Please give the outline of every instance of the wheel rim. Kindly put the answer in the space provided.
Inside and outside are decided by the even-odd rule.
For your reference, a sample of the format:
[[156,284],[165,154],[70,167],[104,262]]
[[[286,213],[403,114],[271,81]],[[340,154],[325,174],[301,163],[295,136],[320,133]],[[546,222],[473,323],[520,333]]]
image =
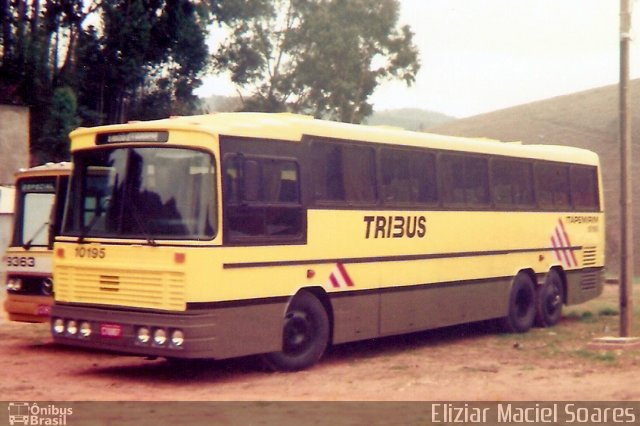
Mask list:
[[545,298],[545,309],[547,314],[551,315],[555,314],[558,310],[562,303],[560,290],[556,284],[557,283],[553,283],[550,287],[549,291]]
[[292,313],[287,314],[283,332],[283,352],[290,355],[300,354],[309,348],[315,334],[315,328],[312,322],[306,314],[302,312],[292,312]]

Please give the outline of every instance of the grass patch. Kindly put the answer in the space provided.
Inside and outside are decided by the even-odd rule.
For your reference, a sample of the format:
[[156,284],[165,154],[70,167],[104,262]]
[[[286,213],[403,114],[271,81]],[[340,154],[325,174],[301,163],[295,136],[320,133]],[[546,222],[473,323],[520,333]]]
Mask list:
[[593,323],[597,321],[599,319],[590,311],[584,311],[580,316],[580,321],[588,323]]
[[410,366],[409,366],[405,364],[401,365],[397,364],[390,367],[389,368],[390,370],[397,371],[404,371],[410,369]]
[[617,316],[620,314],[619,313],[618,309],[613,308],[609,307],[604,307],[606,308],[602,308],[598,313],[599,316]]
[[597,321],[599,319],[590,311],[581,311],[583,312],[575,311],[570,311],[566,316],[566,318],[587,323],[593,323]]
[[[640,351],[626,351],[622,353],[615,351],[590,350],[586,347],[594,338],[617,334],[619,329],[619,314],[618,299],[619,295],[617,286],[607,285],[602,295],[595,299],[578,305],[568,306],[563,310],[563,317],[556,326],[548,328],[533,328],[526,334],[513,334],[505,333],[496,335],[495,347],[510,354],[514,357],[518,357],[523,366],[528,365],[538,366],[537,362],[541,360],[550,361],[556,360],[562,365],[569,367],[576,363],[580,365],[588,364],[597,369],[628,367],[633,367],[640,364]],[[634,306],[640,306],[640,289],[634,293]],[[634,312],[634,321],[640,324],[640,309],[636,308]]]
[[602,362],[607,363],[614,363],[617,361],[617,357],[615,353],[610,351],[600,352],[602,351],[592,351],[585,349],[580,349],[575,351],[575,355],[586,360]]

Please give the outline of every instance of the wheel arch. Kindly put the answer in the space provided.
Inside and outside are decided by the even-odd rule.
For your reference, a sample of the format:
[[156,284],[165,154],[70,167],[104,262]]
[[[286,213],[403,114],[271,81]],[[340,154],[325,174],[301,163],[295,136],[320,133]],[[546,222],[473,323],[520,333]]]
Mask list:
[[547,274],[552,271],[555,271],[559,276],[561,280],[562,284],[562,300],[563,304],[567,304],[568,297],[567,278],[566,271],[560,266],[557,265],[550,268]]
[[535,271],[531,268],[524,268],[519,270],[515,273],[513,277],[512,284],[513,286],[513,279],[514,281],[518,274],[525,274],[531,279],[535,286],[539,285],[538,284]]
[[328,294],[323,287],[317,286],[313,286],[309,287],[301,287],[291,298],[292,301],[298,293],[305,291],[311,294],[319,300],[323,306],[327,314],[329,322],[329,341],[330,345],[333,341],[334,327],[334,314],[332,305]]

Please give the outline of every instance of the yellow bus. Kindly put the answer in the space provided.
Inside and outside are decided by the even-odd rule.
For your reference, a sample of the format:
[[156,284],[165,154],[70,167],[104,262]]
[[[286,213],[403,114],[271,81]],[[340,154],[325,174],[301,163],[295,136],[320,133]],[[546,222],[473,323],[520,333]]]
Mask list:
[[598,156],[586,150],[556,146],[533,146],[482,139],[470,139],[324,121],[292,114],[224,113],[79,129],[71,134],[74,167],[63,227],[54,247],[55,302],[51,326],[55,343],[149,356],[220,359],[260,353],[271,367],[281,370],[302,370],[318,361],[329,345],[499,317],[508,331],[525,332],[535,323],[550,327],[560,319],[562,305],[579,303],[597,297],[602,291],[604,259],[604,217]]
[[53,236],[59,232],[71,166],[68,162],[62,163],[52,163],[21,170],[16,174],[15,181],[16,186],[13,231],[11,242],[3,258],[6,270],[7,286],[7,293],[4,306],[10,320],[24,322],[48,322],[53,300],[52,259]]

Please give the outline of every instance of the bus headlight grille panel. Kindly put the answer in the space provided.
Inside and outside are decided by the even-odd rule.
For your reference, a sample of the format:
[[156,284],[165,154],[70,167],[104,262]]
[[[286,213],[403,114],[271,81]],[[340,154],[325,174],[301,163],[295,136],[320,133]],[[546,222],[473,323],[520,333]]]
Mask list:
[[184,310],[186,306],[185,295],[185,282],[184,273],[174,271],[126,270],[111,270],[107,276],[100,269],[69,267],[61,267],[56,270],[60,281],[56,283],[56,294],[57,300],[68,302],[117,305],[168,310]]

